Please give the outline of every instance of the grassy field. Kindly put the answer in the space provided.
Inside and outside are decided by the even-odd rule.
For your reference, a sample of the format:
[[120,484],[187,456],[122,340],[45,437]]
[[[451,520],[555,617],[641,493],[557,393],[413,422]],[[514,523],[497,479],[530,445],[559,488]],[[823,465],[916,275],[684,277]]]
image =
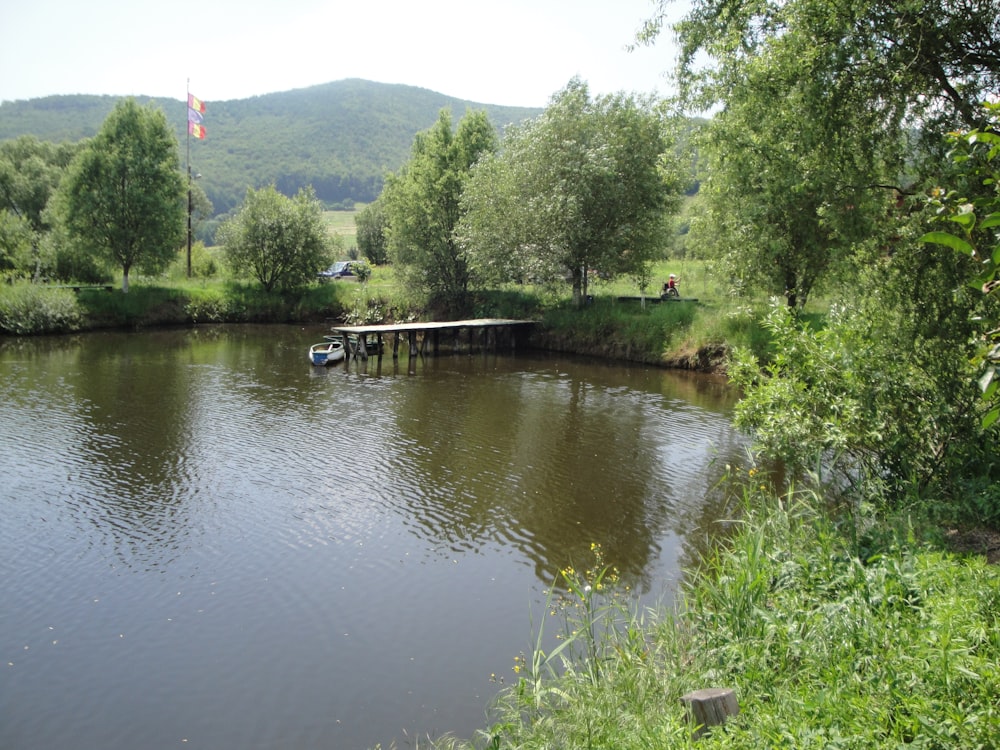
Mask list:
[[[656,261],[652,266],[650,279],[644,294],[648,296],[659,296],[661,288],[671,273],[677,275],[679,289],[682,297],[709,300],[718,300],[726,295],[726,290],[712,274],[711,267],[703,261]],[[595,296],[633,296],[642,294],[638,281],[630,277],[621,277],[606,281],[596,277],[590,284],[590,293]]]
[[[357,210],[348,211],[337,210],[323,212],[323,220],[331,236],[338,237],[343,244],[343,253],[348,253],[357,247],[355,218]],[[359,209],[364,206],[358,205]]]

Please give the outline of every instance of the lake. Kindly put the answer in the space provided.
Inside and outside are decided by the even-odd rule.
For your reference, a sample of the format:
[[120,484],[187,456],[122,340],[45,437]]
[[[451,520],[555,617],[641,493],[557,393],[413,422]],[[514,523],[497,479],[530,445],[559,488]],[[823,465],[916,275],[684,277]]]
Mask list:
[[327,748],[408,747],[448,731],[466,738],[487,724],[487,708],[499,688],[515,679],[514,658],[530,651],[547,592],[561,568],[591,564],[593,542],[644,602],[670,606],[679,578],[725,510],[712,492],[725,464],[743,459],[745,441],[730,424],[736,395],[717,378],[535,352],[452,354],[311,367],[307,347],[322,338],[321,327],[233,326],[0,341],[0,577],[4,602],[0,614],[0,748],[54,748]]

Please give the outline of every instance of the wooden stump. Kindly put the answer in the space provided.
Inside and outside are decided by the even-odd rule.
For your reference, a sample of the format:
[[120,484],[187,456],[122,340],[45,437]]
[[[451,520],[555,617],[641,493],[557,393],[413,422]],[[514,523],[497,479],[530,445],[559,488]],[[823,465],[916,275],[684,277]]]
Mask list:
[[689,719],[696,727],[692,735],[696,740],[712,727],[723,724],[728,717],[738,715],[739,707],[735,691],[729,688],[708,688],[691,692],[681,697],[681,701],[686,707]]

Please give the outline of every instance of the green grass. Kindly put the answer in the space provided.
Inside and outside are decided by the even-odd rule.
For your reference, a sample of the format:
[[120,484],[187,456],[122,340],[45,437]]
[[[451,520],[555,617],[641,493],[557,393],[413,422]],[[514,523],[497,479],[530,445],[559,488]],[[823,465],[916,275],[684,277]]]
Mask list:
[[61,288],[47,288],[23,283],[21,284],[0,284],[0,333],[9,333],[19,335],[30,335],[42,333],[54,333],[74,331],[82,325],[84,312],[76,293],[69,289]]
[[[648,284],[645,292],[647,296],[658,296],[663,285],[671,272],[678,277],[678,284],[682,297],[697,298],[701,301],[719,300],[727,296],[724,286],[719,283],[713,275],[711,266],[703,261],[681,260],[683,261],[659,261],[653,264]],[[639,296],[642,292],[637,281],[630,277],[621,277],[611,280],[594,279],[590,285],[590,293],[595,296]]]
[[[637,293],[633,280],[597,281],[589,288],[595,301],[580,311],[571,305],[568,285],[557,289],[520,286],[471,293],[458,317],[497,317],[542,320],[546,346],[560,350],[656,364],[704,367],[717,364],[726,344],[748,345],[758,353],[766,351],[769,338],[757,322],[763,306],[737,305],[722,294],[704,263],[684,262],[657,264],[651,285],[659,287],[668,272],[680,275],[683,294],[697,296],[700,301],[642,305],[634,301],[618,301],[617,297]],[[81,292],[77,298],[81,311],[80,327],[136,327],[149,325],[233,322],[310,322],[335,318],[357,322],[374,322],[431,319],[442,315],[423,294],[400,285],[391,266],[374,267],[367,283],[342,280],[315,283],[295,292],[267,294],[250,283],[227,280],[221,248],[197,245],[192,250],[193,279],[187,277],[186,252],[181,252],[165,273],[154,278],[133,275],[128,296],[118,291],[98,295]],[[24,306],[16,308],[34,333],[60,329],[64,324],[40,312],[35,319]],[[707,362],[701,354],[708,349],[716,351],[715,361]],[[41,298],[31,297],[39,308],[45,308]],[[327,212],[342,217],[352,212]]]
[[[598,565],[582,574],[569,571],[553,596],[573,604],[551,608],[563,627],[564,644],[552,652],[515,656],[513,685],[502,689],[489,726],[471,741],[442,737],[436,747],[543,748],[718,748],[756,750],[763,748],[993,748],[1000,729],[1000,570],[979,557],[961,558],[919,543],[906,525],[874,554],[861,556],[850,526],[820,510],[826,503],[811,494],[772,495],[752,470],[745,472],[741,517],[729,541],[720,542],[684,583],[682,600],[675,611],[637,611],[623,585],[613,586],[613,569]],[[742,709],[738,716],[695,741],[679,697],[706,686],[734,688]]]
[[324,211],[322,217],[329,233],[333,236],[340,238],[345,252],[357,247],[355,217],[362,206],[360,203],[353,211],[338,210]]

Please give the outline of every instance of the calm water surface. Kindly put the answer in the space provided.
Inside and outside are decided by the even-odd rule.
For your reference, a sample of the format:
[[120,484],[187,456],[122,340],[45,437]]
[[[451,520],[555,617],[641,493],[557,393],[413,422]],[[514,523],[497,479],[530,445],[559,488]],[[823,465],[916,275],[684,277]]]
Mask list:
[[721,510],[707,498],[724,462],[740,459],[743,441],[730,425],[733,396],[715,380],[555,356],[464,354],[316,370],[307,363],[306,350],[323,332],[290,327],[238,327],[4,341],[0,347],[0,669],[0,746],[6,750],[58,748],[240,748],[364,748],[395,741],[401,748],[448,731],[467,738],[485,723],[490,701],[520,652],[528,652],[546,591],[561,567],[591,563],[590,544],[597,541],[628,584],[648,599],[670,603],[679,573]]

